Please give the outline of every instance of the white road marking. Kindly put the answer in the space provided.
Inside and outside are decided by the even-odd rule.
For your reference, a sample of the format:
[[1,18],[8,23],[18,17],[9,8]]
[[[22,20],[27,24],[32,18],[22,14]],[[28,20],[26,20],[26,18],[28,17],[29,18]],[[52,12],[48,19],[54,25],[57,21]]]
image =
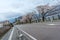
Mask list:
[[47,24],[50,25],[57,25],[55,24]]
[[19,37],[22,37],[23,35],[24,34],[20,34]]
[[14,26],[11,33],[11,34],[8,40],[11,40],[13,35],[14,30]]
[[34,40],[38,40],[26,32],[22,30],[21,31],[23,32],[27,35]]
[[[34,40],[38,40],[26,32],[22,30],[17,27],[17,28],[28,36]],[[22,25],[21,24],[21,26],[22,26]]]

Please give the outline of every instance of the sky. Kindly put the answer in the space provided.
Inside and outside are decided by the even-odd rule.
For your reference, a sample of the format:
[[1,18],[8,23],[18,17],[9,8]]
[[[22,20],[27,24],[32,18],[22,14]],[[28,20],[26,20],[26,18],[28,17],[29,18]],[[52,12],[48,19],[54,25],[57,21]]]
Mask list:
[[49,5],[54,5],[58,3],[60,1],[58,0],[0,0],[0,21],[8,20],[12,18],[18,17],[18,16],[26,14],[26,11],[27,13],[29,9],[30,10],[37,6],[38,5],[44,5],[49,3]]

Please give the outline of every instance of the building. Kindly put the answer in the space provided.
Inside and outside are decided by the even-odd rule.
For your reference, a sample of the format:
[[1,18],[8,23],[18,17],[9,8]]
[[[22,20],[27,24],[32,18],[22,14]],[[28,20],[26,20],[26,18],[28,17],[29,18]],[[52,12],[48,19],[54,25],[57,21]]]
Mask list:
[[0,22],[0,28],[4,27],[3,26],[3,22]]
[[11,23],[7,20],[5,21],[3,21],[4,26],[5,25],[6,25]]

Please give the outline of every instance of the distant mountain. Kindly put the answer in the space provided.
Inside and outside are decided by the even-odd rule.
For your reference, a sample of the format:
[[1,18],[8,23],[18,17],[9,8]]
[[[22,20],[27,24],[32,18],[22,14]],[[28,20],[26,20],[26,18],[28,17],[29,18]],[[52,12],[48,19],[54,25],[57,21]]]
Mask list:
[[[7,14],[9,13],[10,16],[7,17],[11,23],[12,23],[16,20],[14,19],[17,18],[23,15],[21,13],[9,12]],[[11,13],[11,14],[10,15],[10,13]],[[9,18],[10,18],[11,19],[9,19]]]
[[15,19],[10,19],[9,22],[13,23],[14,21],[15,23]]

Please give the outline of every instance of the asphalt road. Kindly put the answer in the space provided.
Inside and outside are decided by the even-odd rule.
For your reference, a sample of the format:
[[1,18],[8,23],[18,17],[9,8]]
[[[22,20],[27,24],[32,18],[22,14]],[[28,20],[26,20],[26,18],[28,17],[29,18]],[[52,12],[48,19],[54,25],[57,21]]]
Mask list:
[[1,39],[2,40],[8,40],[12,30],[11,28]]
[[21,25],[23,26],[17,25],[20,29],[21,29],[34,37],[38,40],[60,40],[60,22],[56,22],[52,23],[37,23],[29,24]]

